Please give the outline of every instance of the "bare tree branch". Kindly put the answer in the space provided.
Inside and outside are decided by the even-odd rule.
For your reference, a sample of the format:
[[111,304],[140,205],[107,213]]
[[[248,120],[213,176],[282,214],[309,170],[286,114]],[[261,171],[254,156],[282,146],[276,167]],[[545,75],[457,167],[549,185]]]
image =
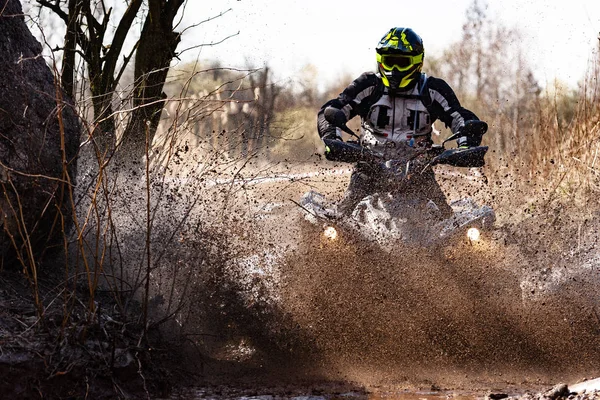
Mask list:
[[199,26],[203,24],[211,21],[223,16],[224,15],[229,12],[233,10],[231,8],[229,9],[221,12],[217,15],[206,19],[195,24],[193,24],[181,31],[181,34],[185,33],[187,30],[192,29]]
[[51,3],[46,0],[36,0],[38,4],[47,8],[51,10],[58,16],[68,25],[69,21],[69,19],[68,14],[61,9],[59,4],[57,3],[59,2]]
[[[142,4],[142,0],[132,0],[120,21],[113,38],[110,48],[106,54],[104,61],[105,61],[105,68],[111,69],[114,72],[118,58],[122,50],[125,41],[137,14]],[[128,62],[131,56],[125,59]],[[137,44],[133,47],[137,49]]]
[[111,91],[114,91],[119,83],[122,76],[125,71],[128,64],[137,49],[139,45],[139,40],[138,40],[131,50],[131,51],[128,56],[123,56],[123,64],[120,69],[115,78]]
[[236,36],[240,34],[239,30],[236,34],[232,34],[224,38],[217,42],[205,43],[189,47],[177,53],[178,58],[180,56],[185,52],[201,47],[210,46],[214,46],[222,43],[231,38]]

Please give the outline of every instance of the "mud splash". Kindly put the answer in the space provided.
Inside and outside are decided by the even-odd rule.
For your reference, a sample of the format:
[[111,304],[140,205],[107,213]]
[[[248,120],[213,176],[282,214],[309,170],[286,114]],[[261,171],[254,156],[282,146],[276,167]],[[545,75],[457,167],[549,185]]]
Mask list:
[[375,248],[350,242],[331,244],[309,239],[287,264],[285,305],[298,323],[306,328],[315,339],[320,359],[325,361],[323,369],[330,378],[361,382],[367,386],[402,384],[409,386],[431,383],[443,387],[485,387],[490,385],[515,383],[523,385],[567,379],[572,381],[597,374],[600,370],[597,363],[600,355],[600,320],[597,314],[599,269],[594,257],[564,253],[570,244],[567,239],[551,254],[542,246],[537,249],[514,232],[499,231],[478,247],[465,243],[454,248],[433,250],[400,248],[388,255]]
[[[336,242],[324,241],[319,230],[302,222],[302,211],[290,201],[310,189],[325,191],[327,198],[342,194],[346,177],[312,176],[283,186],[278,180],[245,187],[243,224],[245,247],[241,256],[226,265],[209,287],[219,288],[203,306],[214,309],[209,319],[216,328],[202,333],[214,335],[214,350],[204,362],[199,386],[227,384],[263,390],[275,384],[314,388],[322,382],[341,382],[347,392],[365,390],[371,393],[414,393],[426,391],[481,394],[492,389],[508,393],[553,386],[555,382],[575,382],[600,374],[600,320],[598,316],[600,272],[595,247],[598,226],[593,209],[566,209],[563,205],[513,204],[510,193],[495,191],[495,207],[500,219],[496,230],[476,245],[466,241],[451,247],[426,248],[401,248],[384,254],[376,246],[343,237]],[[472,184],[466,194],[476,193],[479,189]],[[449,198],[459,198],[466,193],[457,191]]]

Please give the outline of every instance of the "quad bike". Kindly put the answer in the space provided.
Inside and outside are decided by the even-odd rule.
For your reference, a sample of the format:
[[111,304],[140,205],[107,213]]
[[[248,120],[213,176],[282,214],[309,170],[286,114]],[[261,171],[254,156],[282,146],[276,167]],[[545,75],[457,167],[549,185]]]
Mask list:
[[455,240],[461,238],[476,241],[480,239],[480,234],[492,229],[496,216],[492,208],[485,205],[479,206],[472,198],[463,198],[449,202],[452,211],[443,214],[437,204],[425,193],[411,190],[422,181],[418,178],[424,174],[433,174],[432,167],[436,165],[447,165],[464,168],[482,167],[485,163],[484,159],[488,146],[446,149],[444,145],[450,140],[456,139],[456,135],[452,135],[440,145],[433,145],[422,148],[416,148],[408,145],[396,144],[396,149],[381,151],[376,151],[360,145],[358,142],[324,139],[328,160],[356,163],[365,163],[379,169],[379,174],[386,183],[383,190],[370,194],[359,201],[351,212],[342,214],[337,207],[316,191],[310,191],[304,194],[299,203],[304,213],[304,218],[313,225],[322,227],[322,234],[331,240],[337,240],[342,235],[358,235],[361,239],[378,243],[383,249],[392,249],[400,243],[421,246],[429,246],[450,244]]

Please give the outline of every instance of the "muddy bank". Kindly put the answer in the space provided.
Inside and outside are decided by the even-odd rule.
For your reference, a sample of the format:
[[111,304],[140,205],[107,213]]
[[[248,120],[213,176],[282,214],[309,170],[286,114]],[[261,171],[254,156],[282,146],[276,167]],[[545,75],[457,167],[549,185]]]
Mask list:
[[39,318],[29,286],[20,274],[3,271],[0,280],[0,395],[6,399],[38,399],[79,398],[102,399],[155,397],[169,393],[172,385],[172,374],[168,371],[169,357],[163,349],[168,344],[152,332],[146,337],[133,312],[131,315],[122,315],[116,311],[116,302],[106,293],[99,293],[94,300],[95,312],[90,314],[86,292],[67,293],[61,281],[46,274],[41,276],[40,299],[43,305],[43,317]]
[[593,388],[582,389],[578,386],[587,382],[583,382],[570,386],[563,383],[548,387],[542,387],[538,389],[512,388],[503,391],[485,390],[460,390],[446,389],[433,386],[429,388],[402,389],[375,387],[367,389],[358,389],[349,384],[314,384],[310,387],[294,386],[275,386],[234,387],[223,385],[206,386],[201,388],[180,390],[172,394],[168,399],[172,400],[181,399],[230,399],[240,400],[245,399],[268,400],[338,400],[346,399],[367,400],[440,400],[445,399],[470,400],[591,400],[600,398],[600,391]]

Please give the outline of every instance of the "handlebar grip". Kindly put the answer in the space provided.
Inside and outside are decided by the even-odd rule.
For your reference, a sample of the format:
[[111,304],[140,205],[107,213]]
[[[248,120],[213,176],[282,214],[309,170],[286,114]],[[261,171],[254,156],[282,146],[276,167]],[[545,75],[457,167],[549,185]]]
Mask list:
[[481,136],[486,133],[488,129],[488,125],[486,122],[479,120],[467,120],[461,130],[461,134],[464,136]]
[[331,161],[338,161],[352,163],[369,160],[373,158],[373,156],[369,150],[357,144],[344,142],[340,140],[323,138],[323,141],[326,146],[325,157]]
[[450,149],[446,150],[442,153],[434,158],[430,164],[431,166],[441,164],[459,167],[465,167],[469,168],[474,167],[483,167],[485,164],[485,156],[488,150],[488,146],[478,146],[465,149]]

